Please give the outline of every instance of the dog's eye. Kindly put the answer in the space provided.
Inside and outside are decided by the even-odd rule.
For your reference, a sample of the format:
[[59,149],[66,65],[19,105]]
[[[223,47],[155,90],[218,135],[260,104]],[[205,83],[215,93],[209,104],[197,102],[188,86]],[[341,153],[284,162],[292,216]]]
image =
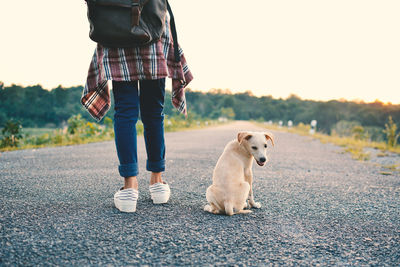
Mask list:
[[257,150],[257,147],[256,146],[252,146],[253,151],[254,150]]
[[267,148],[267,144],[265,144],[264,147]]

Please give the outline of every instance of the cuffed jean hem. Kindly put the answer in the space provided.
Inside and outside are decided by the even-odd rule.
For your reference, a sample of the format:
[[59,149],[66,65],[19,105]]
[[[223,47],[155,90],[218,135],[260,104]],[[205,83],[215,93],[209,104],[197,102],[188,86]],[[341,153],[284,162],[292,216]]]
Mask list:
[[138,168],[138,164],[136,163],[131,163],[129,164],[123,164],[119,165],[118,170],[119,168],[119,172],[122,177],[126,177],[137,176],[139,173]]
[[156,162],[147,160],[146,169],[147,171],[156,172],[161,172],[165,171],[165,160],[161,160]]

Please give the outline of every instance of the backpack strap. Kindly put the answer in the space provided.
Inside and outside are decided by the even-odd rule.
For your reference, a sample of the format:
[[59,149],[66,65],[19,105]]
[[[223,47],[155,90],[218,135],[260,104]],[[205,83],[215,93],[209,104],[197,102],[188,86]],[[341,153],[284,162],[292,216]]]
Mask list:
[[170,6],[168,0],[166,0],[167,4],[167,8],[170,15],[170,20],[171,32],[173,40],[174,52],[175,60],[176,62],[180,62],[181,60],[180,53],[179,55],[179,50],[178,39],[176,29],[175,22],[171,7]]
[[141,10],[142,6],[140,6],[139,0],[132,0],[131,12],[132,16],[131,23],[132,29],[135,26],[139,26],[139,22],[141,13]]

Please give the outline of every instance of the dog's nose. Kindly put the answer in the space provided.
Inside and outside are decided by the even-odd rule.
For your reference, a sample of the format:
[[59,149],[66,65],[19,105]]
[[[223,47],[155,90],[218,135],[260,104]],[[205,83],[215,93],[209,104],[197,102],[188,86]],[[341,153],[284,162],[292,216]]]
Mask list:
[[265,157],[261,157],[260,160],[261,163],[263,163],[267,160],[266,159]]

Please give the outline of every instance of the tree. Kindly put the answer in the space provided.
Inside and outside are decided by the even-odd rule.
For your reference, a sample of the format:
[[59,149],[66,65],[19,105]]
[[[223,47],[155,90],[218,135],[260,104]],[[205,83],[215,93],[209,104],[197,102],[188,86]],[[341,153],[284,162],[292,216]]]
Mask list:
[[73,134],[77,133],[78,132],[83,128],[86,123],[86,120],[82,118],[82,117],[79,113],[78,115],[74,115],[69,118],[68,121],[68,133]]
[[22,138],[22,126],[20,122],[18,121],[14,121],[12,118],[5,123],[3,128],[2,130],[2,134],[3,136],[1,140],[1,147],[17,147],[20,139]]
[[231,108],[221,108],[221,112],[220,113],[222,117],[225,117],[229,119],[234,119],[235,117],[235,113],[233,109]]

